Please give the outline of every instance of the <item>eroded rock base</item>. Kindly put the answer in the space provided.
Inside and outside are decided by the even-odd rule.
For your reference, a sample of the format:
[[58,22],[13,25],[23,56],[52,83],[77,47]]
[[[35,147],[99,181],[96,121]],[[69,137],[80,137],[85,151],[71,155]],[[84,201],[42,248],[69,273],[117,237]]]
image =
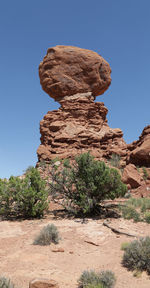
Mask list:
[[102,160],[110,158],[113,153],[115,153],[121,156],[122,160],[126,159],[127,151],[127,146],[123,138],[122,130],[117,128],[113,129],[108,126],[106,116],[108,111],[103,102],[94,102],[94,97],[89,93],[75,94],[69,98],[65,96],[62,101],[60,101],[61,106],[58,110],[48,112],[40,123],[41,143],[37,151],[38,157],[38,161],[49,161],[57,157],[61,159],[72,158],[75,156],[88,151],[97,159]]

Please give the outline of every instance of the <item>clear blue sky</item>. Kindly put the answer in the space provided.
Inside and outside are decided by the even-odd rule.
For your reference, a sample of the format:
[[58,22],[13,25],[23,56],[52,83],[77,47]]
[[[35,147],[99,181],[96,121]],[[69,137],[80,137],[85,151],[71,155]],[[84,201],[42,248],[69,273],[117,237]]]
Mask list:
[[41,89],[38,73],[38,65],[43,58],[48,48],[57,45],[71,45],[93,50],[99,53],[110,63],[112,70],[112,84],[106,93],[102,96],[97,97],[97,101],[103,101],[109,110],[108,117],[108,122],[111,128],[121,128],[124,133],[124,138],[127,143],[137,140],[143,129],[146,125],[150,124],[150,99],[149,94],[150,86],[150,0],[59,0],[55,1],[47,0],[12,0],[2,0],[0,4],[0,103],[1,110],[0,115],[0,177],[8,177],[11,175],[21,175],[23,171],[30,165],[35,165],[37,160],[36,151],[40,143],[39,122],[49,110],[57,109],[60,106]]

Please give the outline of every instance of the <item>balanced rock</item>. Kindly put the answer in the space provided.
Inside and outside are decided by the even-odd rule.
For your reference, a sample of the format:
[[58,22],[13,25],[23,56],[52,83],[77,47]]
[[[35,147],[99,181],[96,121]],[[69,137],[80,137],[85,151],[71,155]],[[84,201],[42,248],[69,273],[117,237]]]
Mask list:
[[102,95],[109,86],[111,82],[111,70],[109,65],[100,55],[95,52],[86,49],[82,49],[77,47],[67,46],[57,46],[48,49],[47,54],[42,61],[39,66],[39,70],[40,82],[44,91],[57,101],[61,100],[63,97],[77,94],[78,93],[85,93],[90,92],[94,96]]
[[58,46],[48,49],[47,54],[39,66],[39,71],[40,81],[44,91],[56,100],[60,102],[61,107],[57,110],[48,112],[40,123],[41,143],[37,151],[38,157],[38,162],[45,161],[49,161],[57,157],[62,159],[69,158],[73,158],[78,154],[90,151],[93,156],[99,160],[106,160],[110,158],[113,153],[120,155],[124,163],[126,163],[127,151],[127,146],[123,138],[123,132],[119,129],[113,129],[108,126],[106,116],[108,111],[103,102],[95,103],[94,101],[95,97],[103,93],[109,86],[111,82],[111,78],[110,76],[111,70],[109,64],[99,55],[95,52],[88,50],[70,46]]

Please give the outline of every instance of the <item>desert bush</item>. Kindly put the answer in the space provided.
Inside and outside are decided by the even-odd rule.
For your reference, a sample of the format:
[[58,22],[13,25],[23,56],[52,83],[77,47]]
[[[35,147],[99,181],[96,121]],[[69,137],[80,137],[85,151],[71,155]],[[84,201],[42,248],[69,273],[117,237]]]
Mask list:
[[144,216],[144,220],[149,224],[150,224],[150,211],[146,211],[148,212],[145,212]]
[[28,169],[24,178],[25,179],[20,179],[19,177],[15,177],[11,176],[8,180],[4,180],[0,179],[0,215],[7,217],[25,217],[23,218],[39,217],[43,216],[44,211],[47,209],[48,205],[47,201],[48,193],[46,190],[46,182],[41,179],[40,174],[38,170],[32,167],[32,168]]
[[142,167],[143,173],[143,179],[146,180],[147,180],[148,176],[148,173],[145,167]]
[[141,207],[140,205],[141,209],[141,212],[147,212],[145,211],[150,210],[150,198],[141,198],[142,202],[141,200]]
[[87,270],[83,271],[78,281],[79,285],[79,287],[84,288],[84,287],[88,287],[90,285],[94,285],[103,284],[100,281],[100,279],[98,273],[97,273],[93,270]]
[[122,184],[121,177],[116,169],[107,167],[104,162],[96,161],[89,153],[85,153],[75,158],[75,162],[73,166],[66,164],[61,171],[54,168],[56,167],[51,168],[51,173],[52,181],[49,183],[50,187],[50,193],[55,194],[56,191],[63,195],[64,199],[64,205],[68,210],[73,208],[75,212],[79,210],[84,214],[89,213],[95,211],[98,205],[102,200],[107,199],[113,199],[122,196],[126,193],[126,185]]
[[125,251],[130,244],[129,242],[125,242],[121,244],[121,250]]
[[119,155],[114,153],[111,155],[111,159],[109,161],[111,165],[112,166],[118,168],[120,167],[120,159],[121,159]]
[[94,288],[113,288],[115,284],[116,280],[116,279],[113,272],[108,270],[104,271],[96,272],[93,270],[87,271],[89,270],[85,270],[81,275],[78,281],[79,285],[79,287]]
[[142,271],[138,270],[136,270],[133,272],[133,276],[137,278],[140,278],[142,274]]
[[130,206],[132,206],[136,208],[141,207],[141,206],[143,202],[144,198],[131,198],[127,201],[127,205]]
[[0,278],[0,288],[14,288],[15,286],[14,285],[9,278],[1,277]]
[[59,234],[57,227],[53,224],[49,224],[43,228],[40,233],[35,239],[33,243],[35,245],[40,245],[44,246],[46,245],[50,245],[51,243],[58,244],[60,239]]
[[119,207],[122,214],[123,218],[128,219],[132,219],[136,222],[141,221],[145,221],[148,223],[150,223],[150,198],[130,198],[124,205]]
[[122,262],[123,266],[127,268],[132,271],[135,270],[142,271],[146,271],[149,275],[150,273],[150,237],[146,237],[144,238],[140,238],[142,239],[132,241],[128,247],[126,248],[124,253]]
[[104,284],[89,284],[89,285],[85,287],[87,288],[106,288],[102,285]]
[[127,203],[129,205],[131,205],[135,207],[136,208],[141,208],[141,212],[144,212],[148,209],[150,209],[150,198],[130,198]]
[[140,215],[136,210],[134,207],[130,206],[120,206],[120,211],[122,212],[122,216],[123,218],[128,220],[133,219],[135,223],[136,222],[139,222],[141,220]]
[[101,271],[100,274],[100,280],[103,286],[107,288],[113,288],[116,282],[116,280],[115,276],[113,272],[109,270],[105,270],[107,271]]

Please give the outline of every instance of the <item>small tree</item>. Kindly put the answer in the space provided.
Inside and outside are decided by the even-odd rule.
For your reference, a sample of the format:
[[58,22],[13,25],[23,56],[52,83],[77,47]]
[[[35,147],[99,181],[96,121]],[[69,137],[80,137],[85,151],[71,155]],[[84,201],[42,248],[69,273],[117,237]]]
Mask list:
[[104,162],[96,161],[89,153],[85,153],[75,158],[75,162],[73,166],[68,165],[62,169],[62,172],[54,167],[51,171],[52,181],[48,184],[50,184],[50,190],[52,193],[57,192],[61,193],[65,199],[65,204],[67,208],[71,207],[79,209],[83,214],[88,213],[95,210],[99,203],[100,202],[105,199],[113,199],[122,196],[126,193],[126,187],[121,181],[121,177],[116,169],[110,168],[106,166]]
[[45,188],[46,184],[44,180],[41,179],[39,171],[33,167],[27,170],[24,180],[19,178],[20,177],[15,177],[11,176],[9,180],[0,180],[0,215],[7,217],[22,217],[26,218],[35,217],[39,217],[43,216],[44,211],[48,208],[47,198],[48,194]]

